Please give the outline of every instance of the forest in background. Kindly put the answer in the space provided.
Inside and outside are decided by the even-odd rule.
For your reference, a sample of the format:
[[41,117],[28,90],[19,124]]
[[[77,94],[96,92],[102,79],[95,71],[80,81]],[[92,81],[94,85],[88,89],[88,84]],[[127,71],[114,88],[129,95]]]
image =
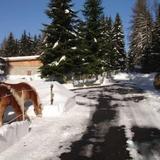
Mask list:
[[151,11],[147,0],[136,0],[132,12],[130,25],[129,46],[128,52],[125,47],[123,23],[118,12],[114,19],[110,16],[105,15],[104,12],[101,0],[85,0],[83,7],[81,10],[83,17],[78,17],[77,12],[73,11],[74,6],[71,0],[50,0],[45,13],[51,21],[50,24],[44,24],[43,26],[41,35],[37,35],[31,36],[28,32],[24,31],[19,39],[15,38],[13,33],[10,33],[7,38],[5,38],[1,45],[0,52],[0,57],[26,56],[35,55],[40,55],[40,58],[44,65],[40,68],[41,76],[47,78],[51,77],[56,80],[65,81],[73,78],[74,77],[79,77],[85,75],[91,76],[114,71],[137,71],[145,73],[156,72],[160,72],[160,5],[155,0]]

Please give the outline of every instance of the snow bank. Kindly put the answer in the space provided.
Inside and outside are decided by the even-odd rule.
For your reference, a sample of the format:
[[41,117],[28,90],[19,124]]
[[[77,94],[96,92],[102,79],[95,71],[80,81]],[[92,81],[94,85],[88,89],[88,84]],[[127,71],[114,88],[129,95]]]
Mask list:
[[126,82],[128,82],[133,84],[140,88],[145,90],[148,91],[155,90],[153,84],[154,78],[156,73],[148,74],[132,73],[119,73],[115,75],[112,75],[113,79],[113,80],[117,80],[123,82],[121,83]]
[[[55,117],[59,116],[64,112],[68,111],[71,107],[75,106],[76,102],[75,101],[75,96],[73,92],[68,89],[63,85],[57,82],[51,81],[46,81],[42,79],[41,79],[39,75],[36,75],[32,76],[9,76],[7,80],[8,84],[9,83],[27,82],[28,83],[35,88],[38,93],[39,94],[43,109],[43,117]],[[37,115],[35,115],[33,105],[31,105],[28,107],[27,114],[32,118],[33,118]],[[51,85],[55,86],[53,87],[53,91],[54,97],[53,105],[50,104],[51,98]]]
[[[35,80],[31,81],[28,77],[23,79],[19,77],[20,78],[14,77],[9,77],[12,79],[8,79],[7,82],[11,83],[26,82],[32,85],[36,89],[39,94],[42,103],[43,109],[43,113],[42,113],[44,118],[51,118],[56,117],[62,115],[62,113],[69,111],[72,107],[76,106],[75,95],[72,91],[70,91],[67,89],[61,84],[57,82],[46,82],[42,80]],[[20,138],[27,134],[29,129],[29,122],[27,121],[23,121],[21,122],[15,122],[9,125],[5,125],[0,128],[0,152],[4,151],[6,149],[10,146],[17,142]],[[8,107],[8,111],[6,112],[5,117],[4,116],[5,121],[9,121],[15,117],[14,113],[11,107]],[[28,107],[27,113],[31,118],[31,119],[35,117],[36,115],[35,116],[33,105],[32,105]],[[50,97],[51,93],[50,88],[53,83],[53,90],[54,98],[53,105],[50,104]]]
[[153,74],[130,74],[130,79],[135,85],[136,83],[136,86],[141,88],[145,90],[154,90],[153,81],[154,81],[155,73],[151,73]]
[[[62,113],[67,111],[73,107],[76,103],[75,98],[75,94],[67,89],[61,84],[57,82],[47,82],[31,83],[30,81],[30,84],[36,88],[38,92],[43,106],[43,110],[42,115],[43,113],[43,117],[53,117],[60,116]],[[53,105],[50,104],[50,87],[52,83],[53,85],[53,90],[54,98]],[[35,117],[35,115],[34,110],[32,105],[28,110],[27,113],[30,117]],[[44,84],[41,84],[42,83]]]
[[13,82],[15,83],[18,82],[27,81],[25,82],[30,81],[43,81],[43,79],[41,79],[40,74],[37,74],[33,75],[7,75],[7,81],[10,82],[14,83]]
[[130,80],[130,75],[126,73],[121,73],[120,71],[120,73],[113,75],[112,76],[114,80]]
[[15,122],[9,125],[5,125],[1,127],[0,128],[0,152],[4,151],[6,149],[15,143],[28,133],[30,124],[29,123],[28,121],[23,121],[19,122]]
[[54,105],[61,104],[63,104],[64,111],[67,111],[68,110],[75,105],[75,94],[71,91],[67,89],[62,85],[57,82],[53,82],[55,83],[52,85],[54,85],[53,89],[54,95]]

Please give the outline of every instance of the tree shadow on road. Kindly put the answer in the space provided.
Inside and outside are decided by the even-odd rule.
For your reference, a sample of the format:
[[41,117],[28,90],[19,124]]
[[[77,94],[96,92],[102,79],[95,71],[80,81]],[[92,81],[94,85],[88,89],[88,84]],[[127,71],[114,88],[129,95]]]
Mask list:
[[155,160],[154,158],[155,154],[159,156],[157,157],[160,157],[160,130],[156,128],[142,128],[135,126],[132,129],[132,131],[134,134],[133,140],[135,143],[138,149],[138,153],[142,156],[144,160]]
[[114,126],[112,126],[112,124],[116,119],[118,115],[117,114],[117,105],[111,105],[111,101],[114,99],[110,96],[108,96],[101,94],[98,99],[99,104],[95,107],[98,107],[93,115],[91,122],[87,129],[85,133],[79,141],[75,142],[71,145],[71,152],[67,153],[64,153],[60,156],[61,160],[126,160],[124,159],[129,160],[130,158],[129,153],[126,149],[127,147],[126,143],[127,139],[126,139],[124,131],[124,127]]

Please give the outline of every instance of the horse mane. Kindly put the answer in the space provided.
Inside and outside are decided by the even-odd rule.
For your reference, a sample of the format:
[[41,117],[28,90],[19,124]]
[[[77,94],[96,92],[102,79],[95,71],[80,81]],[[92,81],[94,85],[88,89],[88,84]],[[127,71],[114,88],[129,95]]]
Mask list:
[[[21,106],[18,102],[14,95],[13,95],[11,91],[7,86],[3,85],[0,84],[0,90],[1,88],[0,95],[0,101],[3,97],[7,96],[11,98],[9,99],[13,99],[10,101],[14,100],[14,101],[21,109]],[[10,103],[12,103],[11,101]],[[13,107],[14,107],[14,106],[13,105]]]
[[[24,110],[24,104],[25,100],[29,99],[27,100],[31,99],[34,104],[36,103],[37,104],[33,106],[37,106],[38,106],[39,109],[39,107],[42,108],[42,104],[41,103],[40,98],[37,91],[36,90],[36,89],[29,84],[25,82],[22,82],[14,84],[10,83],[2,82],[1,84],[2,86],[6,86],[11,92],[17,101],[19,105],[23,107],[22,110]],[[37,113],[37,107],[36,108],[34,107],[34,108],[36,111]],[[27,99],[25,98],[29,96],[31,98],[27,98]],[[36,98],[33,98],[34,97]]]
[[[13,83],[15,84],[12,83],[0,82],[0,85],[3,85],[10,89],[10,88],[14,88],[14,90],[16,86],[20,85],[24,85],[30,88],[30,90],[32,90],[37,94],[38,94],[35,88],[33,87],[29,84],[25,82]],[[18,91],[18,90],[17,89],[17,91]]]
[[[22,120],[22,118],[26,118],[28,118],[27,114],[26,116],[25,114],[24,117],[23,116],[23,111],[21,106],[21,102],[20,104],[19,102],[8,87],[2,84],[0,84],[0,99],[4,101],[2,102],[6,102],[4,103],[2,103],[3,108],[5,103],[6,108],[8,106],[6,105],[11,105],[17,115],[16,119],[18,120]],[[5,113],[2,113],[2,109],[1,112],[1,114],[3,114]]]
[[22,109],[22,104],[21,100],[18,95],[17,91],[13,89],[10,85],[4,82],[3,81],[0,85],[7,88],[10,92],[18,104],[21,108],[22,110],[23,108]]

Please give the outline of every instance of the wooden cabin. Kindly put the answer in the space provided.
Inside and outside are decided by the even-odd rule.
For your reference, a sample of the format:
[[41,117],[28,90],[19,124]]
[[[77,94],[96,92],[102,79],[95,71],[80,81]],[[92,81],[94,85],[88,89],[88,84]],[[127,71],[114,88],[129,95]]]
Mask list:
[[14,57],[10,57],[4,58],[6,62],[8,65],[8,74],[11,75],[34,75],[39,73],[39,69],[42,65],[42,63],[39,58],[39,55],[35,55],[37,56],[28,56]]

